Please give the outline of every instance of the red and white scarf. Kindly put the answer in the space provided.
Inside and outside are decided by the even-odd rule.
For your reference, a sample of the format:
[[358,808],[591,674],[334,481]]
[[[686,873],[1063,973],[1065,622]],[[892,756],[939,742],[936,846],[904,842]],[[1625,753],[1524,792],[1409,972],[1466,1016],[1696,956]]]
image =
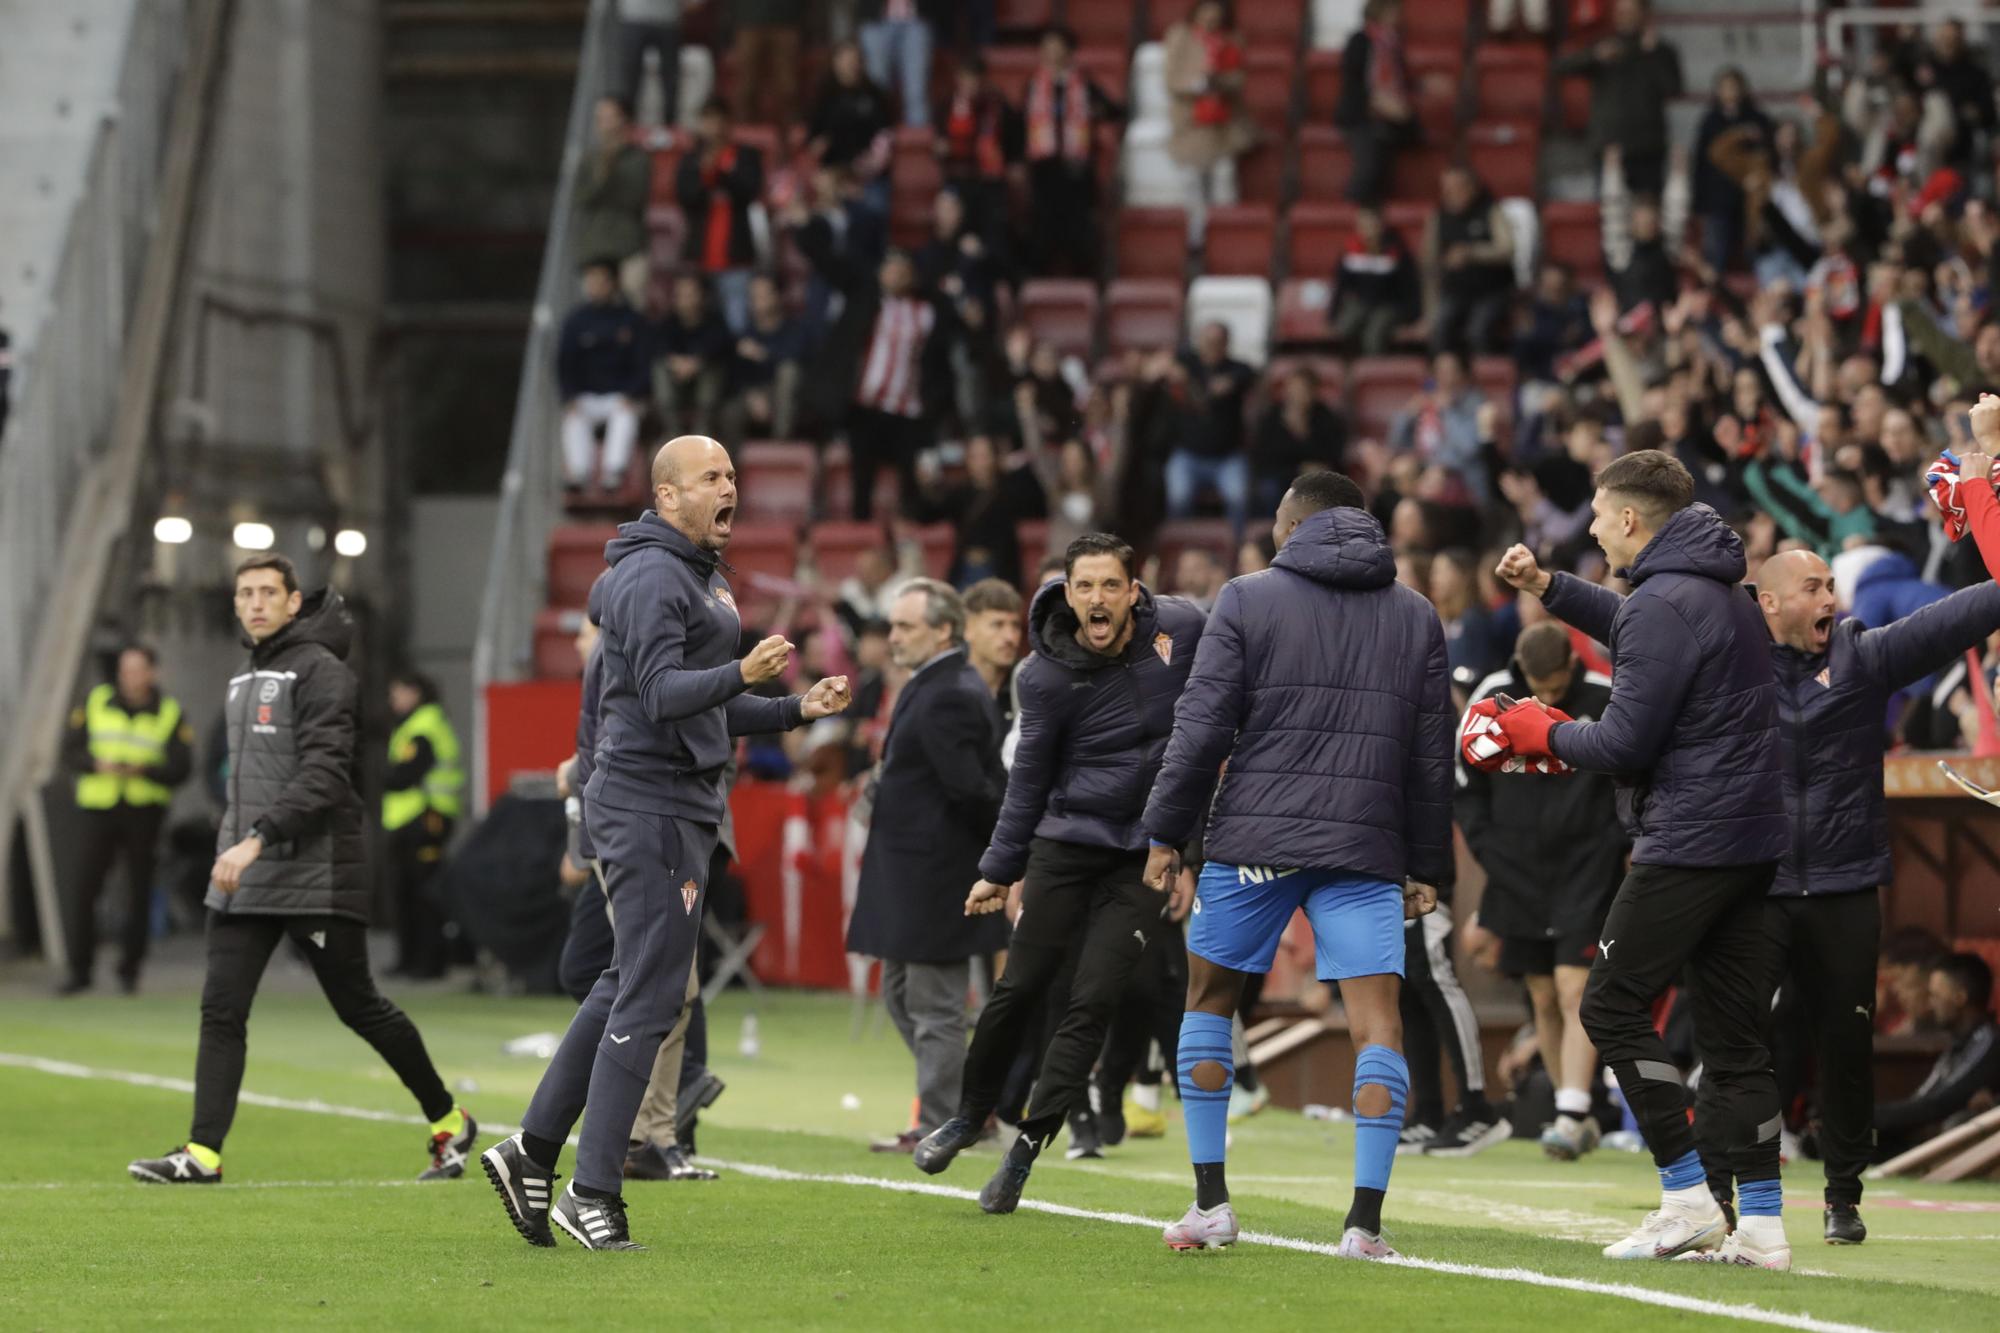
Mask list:
[[[1079,70],[1072,69],[1063,75],[1060,90],[1055,80],[1046,70],[1038,72],[1030,83],[1027,98],[1027,156],[1033,162],[1060,155],[1080,164],[1089,158],[1091,143],[1090,103],[1087,84]],[[1058,142],[1057,115],[1059,97],[1061,104],[1060,142]]]

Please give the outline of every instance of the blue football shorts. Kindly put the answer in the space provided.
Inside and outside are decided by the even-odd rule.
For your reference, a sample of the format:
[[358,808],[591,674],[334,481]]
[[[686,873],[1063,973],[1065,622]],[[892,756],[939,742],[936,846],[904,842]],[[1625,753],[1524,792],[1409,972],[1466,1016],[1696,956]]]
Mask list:
[[1193,954],[1221,966],[1247,973],[1268,974],[1293,913],[1303,908],[1314,935],[1317,976],[1324,981],[1383,974],[1404,974],[1404,907],[1402,886],[1370,875],[1334,870],[1240,866],[1211,861],[1202,868],[1189,921],[1188,948]]

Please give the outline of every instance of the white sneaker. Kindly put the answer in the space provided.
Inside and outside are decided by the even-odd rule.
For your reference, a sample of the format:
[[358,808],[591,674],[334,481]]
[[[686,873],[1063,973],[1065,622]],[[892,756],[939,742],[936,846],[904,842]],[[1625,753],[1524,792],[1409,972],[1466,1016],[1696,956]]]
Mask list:
[[1401,1129],[1396,1150],[1397,1155],[1422,1154],[1426,1148],[1437,1136],[1437,1131],[1434,1127],[1420,1123],[1408,1123]]
[[1763,1246],[1745,1237],[1744,1230],[1740,1225],[1738,1230],[1727,1237],[1720,1246],[1712,1250],[1683,1253],[1675,1260],[1729,1264],[1775,1271],[1789,1271],[1791,1267],[1791,1249],[1780,1233],[1775,1243],[1766,1238]]
[[1369,1260],[1389,1260],[1402,1257],[1378,1235],[1357,1227],[1350,1227],[1345,1230],[1337,1248],[1336,1257]]
[[1227,1118],[1229,1123],[1236,1123],[1256,1115],[1269,1104],[1270,1094],[1261,1083],[1254,1092],[1246,1089],[1239,1083],[1232,1088]]
[[1727,1231],[1725,1216],[1712,1198],[1704,1194],[1702,1203],[1691,1205],[1669,1203],[1648,1215],[1638,1229],[1622,1240],[1604,1248],[1603,1256],[1613,1259],[1671,1259],[1688,1252],[1712,1249],[1721,1244]]
[[1163,1233],[1164,1242],[1175,1251],[1218,1249],[1234,1243],[1238,1236],[1238,1226],[1231,1204],[1225,1202],[1206,1212],[1193,1205],[1179,1222],[1169,1225]]

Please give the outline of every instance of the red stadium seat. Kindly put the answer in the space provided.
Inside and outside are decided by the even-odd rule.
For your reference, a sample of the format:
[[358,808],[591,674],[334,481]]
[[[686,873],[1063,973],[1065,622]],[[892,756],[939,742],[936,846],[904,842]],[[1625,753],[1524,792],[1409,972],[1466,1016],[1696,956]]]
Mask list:
[[812,517],[817,484],[817,451],[810,442],[755,440],[743,443],[735,450],[741,511],[745,519],[802,524]]
[[1512,402],[1518,375],[1516,363],[1510,356],[1481,356],[1475,358],[1472,368],[1472,377],[1481,391],[1489,400],[1505,407]]
[[1282,381],[1296,368],[1302,366],[1310,368],[1316,376],[1318,398],[1338,411],[1345,411],[1346,367],[1342,359],[1329,355],[1287,355],[1273,358],[1266,368],[1263,381],[1265,401],[1277,401]]
[[1155,540],[1155,551],[1159,558],[1162,581],[1171,585],[1174,575],[1174,564],[1184,549],[1209,549],[1222,557],[1226,569],[1233,570],[1235,565],[1236,542],[1230,522],[1225,519],[1180,519],[1168,521],[1160,528]]
[[1474,53],[1477,114],[1482,121],[1492,118],[1526,120],[1538,124],[1542,121],[1548,82],[1548,57],[1545,49],[1535,44],[1480,45]]
[[1295,63],[1294,51],[1285,48],[1251,47],[1245,57],[1245,105],[1252,119],[1267,136],[1284,137],[1290,125]]
[[[829,517],[843,518],[852,513],[853,486],[851,454],[845,442],[833,442],[824,448],[820,461],[819,482],[822,499],[821,512]],[[878,471],[875,487],[873,513],[884,517],[895,514],[898,501],[898,480],[894,468],[883,468]]]
[[1288,210],[1287,271],[1292,278],[1330,278],[1339,263],[1354,226],[1354,207],[1344,203],[1302,203]]
[[1156,39],[1161,38],[1171,26],[1187,18],[1197,0],[1148,0],[1149,34]]
[[[1455,135],[1462,60],[1461,48],[1455,44],[1448,47],[1413,47],[1408,51],[1407,62],[1417,121],[1430,142],[1440,145],[1450,145]],[[1425,6],[1410,6],[1411,12]]]
[[1055,0],[996,0],[994,7],[995,28],[1003,32],[1030,32],[1047,27],[1055,18]]
[[[816,570],[822,586],[832,586],[851,575],[863,551],[884,549],[890,544],[883,525],[874,522],[824,521],[813,526],[807,535],[807,545],[812,553]],[[734,562],[734,545],[732,541],[731,558]]]
[[1392,419],[1422,387],[1429,374],[1424,360],[1414,357],[1383,357],[1358,360],[1349,366],[1347,396],[1349,415],[1358,437],[1385,438]]
[[1541,214],[1543,259],[1567,265],[1577,278],[1586,281],[1602,275],[1603,267],[1600,212],[1597,205],[1589,202],[1557,201],[1544,205]]
[[1539,134],[1531,122],[1482,122],[1468,128],[1465,138],[1467,164],[1493,195],[1500,198],[1517,197],[1532,199],[1538,197],[1538,168]]
[[1287,279],[1279,285],[1275,311],[1275,342],[1285,345],[1325,344],[1332,340],[1333,335],[1329,320],[1332,285],[1329,274],[1296,276]]
[[1039,54],[1035,47],[992,46],[985,52],[989,80],[1007,99],[1009,103],[1018,107],[1021,103],[1026,86],[1039,65]]
[[1272,268],[1275,225],[1274,210],[1266,203],[1211,207],[1207,220],[1203,271],[1208,274],[1268,276]]
[[1450,163],[1450,155],[1446,150],[1430,143],[1405,146],[1397,152],[1390,174],[1389,198],[1393,200],[1435,203],[1438,197],[1440,177]]
[[799,525],[787,522],[769,522],[759,523],[739,521],[734,526],[727,553],[728,561],[734,572],[728,575],[733,588],[741,597],[764,580],[792,581],[796,574],[799,552]]
[[942,173],[935,155],[932,131],[927,128],[900,127],[896,131],[891,170],[891,198],[890,233],[893,244],[909,247],[920,246],[930,233],[933,203],[943,184]]
[[582,608],[586,603],[589,589],[605,567],[604,547],[616,534],[616,526],[609,524],[572,524],[556,526],[549,537],[547,559],[547,604],[557,608]]
[[1148,351],[1176,346],[1180,340],[1184,303],[1184,290],[1180,279],[1115,279],[1106,291],[1106,338],[1108,350],[1115,355],[1129,349]]
[[1307,124],[1301,127],[1298,137],[1299,159],[1299,198],[1303,201],[1336,202],[1343,199],[1346,187],[1352,175],[1352,150],[1339,131],[1324,125]]
[[1410,49],[1431,45],[1448,46],[1455,51],[1464,45],[1470,25],[1468,0],[1421,0],[1403,7],[1403,39]]
[[1116,271],[1122,277],[1183,279],[1186,271],[1188,222],[1185,212],[1177,208],[1128,208],[1116,212]]
[[1236,167],[1239,201],[1275,204],[1279,202],[1282,188],[1285,153],[1284,145],[1266,140],[1238,158]]
[[1332,124],[1339,95],[1341,80],[1341,51],[1313,49],[1306,53],[1304,64],[1305,101],[1304,124],[1326,126]]
[[1035,279],[1022,284],[1019,295],[1019,314],[1037,338],[1051,342],[1066,355],[1089,355],[1094,335],[1098,303],[1097,287],[1085,279]]
[[1276,44],[1295,49],[1302,44],[1305,5],[1304,0],[1240,0],[1235,8],[1237,25],[1249,45]]
[[1032,580],[1039,565],[1047,553],[1049,526],[1047,520],[1026,520],[1017,524],[1017,540],[1019,544],[1021,561],[1021,573],[1024,580]]
[[1583,75],[1570,75],[1559,80],[1557,84],[1560,118],[1563,129],[1572,133],[1581,133],[1588,127],[1591,92],[1589,78]]
[[934,578],[944,579],[950,569],[951,559],[956,543],[956,531],[950,523],[936,523],[917,527],[915,537],[923,552],[925,573]]
[[574,645],[574,639],[581,625],[583,614],[579,608],[545,608],[537,613],[533,633],[533,652],[535,676],[542,679],[568,679],[582,676],[582,662]]
[[1129,47],[1133,41],[1136,6],[1132,0],[1065,0],[1063,20],[1082,46],[1105,45]]

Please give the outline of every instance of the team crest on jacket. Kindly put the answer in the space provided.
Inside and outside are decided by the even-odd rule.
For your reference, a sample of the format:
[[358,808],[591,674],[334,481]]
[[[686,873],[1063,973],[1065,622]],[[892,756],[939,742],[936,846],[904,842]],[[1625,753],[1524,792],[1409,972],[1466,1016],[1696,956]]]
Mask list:
[[690,879],[681,886],[681,893],[684,900],[686,914],[691,914],[699,893],[696,882]]
[[1171,636],[1164,632],[1156,634],[1153,645],[1155,651],[1163,663],[1170,665],[1173,651],[1173,642]]
[[740,611],[733,599],[731,592],[726,588],[716,588],[714,592],[715,598],[740,617]]
[[1813,678],[1824,688],[1830,688],[1830,668],[1824,668]]
[[273,710],[270,705],[260,704],[257,711],[257,720],[259,725],[270,725]]

